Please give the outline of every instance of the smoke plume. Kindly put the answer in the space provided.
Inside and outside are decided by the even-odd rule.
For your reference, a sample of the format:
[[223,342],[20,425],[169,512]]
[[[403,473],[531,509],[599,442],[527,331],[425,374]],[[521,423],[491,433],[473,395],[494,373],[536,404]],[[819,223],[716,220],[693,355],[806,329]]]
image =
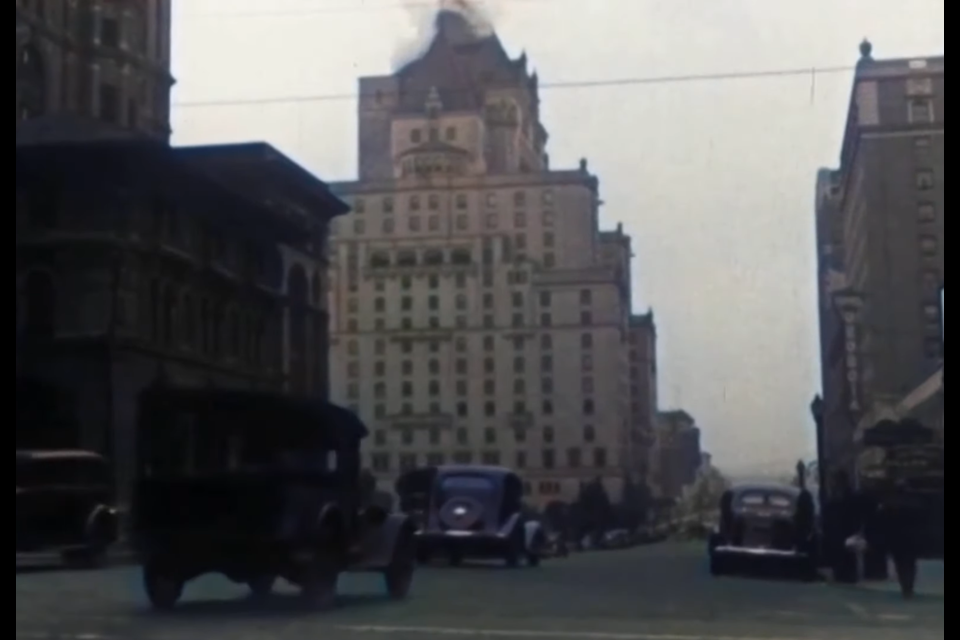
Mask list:
[[411,3],[406,6],[413,28],[413,36],[398,46],[393,57],[394,70],[399,69],[422,56],[429,47],[438,32],[442,20],[453,15],[459,17],[456,38],[461,39],[480,39],[492,36],[494,32],[494,18],[501,0],[437,0],[437,5],[433,7],[425,6],[421,3]]

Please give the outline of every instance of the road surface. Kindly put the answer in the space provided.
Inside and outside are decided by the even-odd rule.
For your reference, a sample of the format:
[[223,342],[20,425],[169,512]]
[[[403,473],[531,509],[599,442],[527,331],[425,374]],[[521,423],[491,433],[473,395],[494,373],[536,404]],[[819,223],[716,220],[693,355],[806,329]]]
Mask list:
[[907,604],[888,591],[752,579],[714,580],[707,575],[701,547],[689,545],[664,545],[627,551],[580,555],[536,569],[510,570],[498,567],[435,568],[421,571],[412,600],[399,604],[385,601],[381,582],[374,576],[350,576],[343,580],[341,606],[334,612],[320,615],[302,611],[293,591],[280,593],[270,604],[255,607],[245,600],[246,591],[214,577],[193,584],[181,609],[171,615],[150,613],[142,595],[137,569],[117,568],[99,572],[22,572],[17,574],[17,639],[26,640],[634,640],[938,640],[944,637],[944,605],[942,591]]

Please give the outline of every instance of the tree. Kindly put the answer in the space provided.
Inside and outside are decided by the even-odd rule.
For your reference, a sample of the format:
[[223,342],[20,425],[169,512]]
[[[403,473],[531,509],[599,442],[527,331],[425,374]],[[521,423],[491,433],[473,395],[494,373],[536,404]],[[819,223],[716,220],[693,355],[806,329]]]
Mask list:
[[652,493],[644,482],[635,482],[632,478],[627,478],[624,484],[622,498],[616,509],[618,522],[621,527],[633,531],[649,523],[652,498]]
[[610,528],[614,523],[614,511],[612,502],[602,480],[599,478],[592,482],[581,485],[581,491],[576,505],[581,530],[584,535],[601,533]]

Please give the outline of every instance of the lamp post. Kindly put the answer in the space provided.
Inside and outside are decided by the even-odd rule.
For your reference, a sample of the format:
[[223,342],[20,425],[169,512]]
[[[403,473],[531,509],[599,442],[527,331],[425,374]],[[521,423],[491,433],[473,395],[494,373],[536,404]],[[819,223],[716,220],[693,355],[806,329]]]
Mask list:
[[816,427],[818,488],[820,503],[822,505],[826,504],[828,493],[827,487],[828,477],[828,467],[825,452],[825,404],[821,396],[817,395],[812,401],[810,409]]

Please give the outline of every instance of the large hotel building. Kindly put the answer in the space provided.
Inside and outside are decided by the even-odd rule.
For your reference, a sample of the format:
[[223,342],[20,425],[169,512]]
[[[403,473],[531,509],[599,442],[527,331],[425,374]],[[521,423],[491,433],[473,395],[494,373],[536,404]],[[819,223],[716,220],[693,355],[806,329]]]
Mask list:
[[944,225],[944,57],[875,60],[870,43],[863,43],[855,77],[839,168],[819,171],[816,218],[821,276],[820,282],[821,356],[823,367],[823,451],[828,468],[854,471],[857,435],[883,418],[900,418],[911,412],[906,405],[919,403],[913,391],[930,377],[934,390],[924,396],[923,404],[932,408],[932,416],[916,416],[935,427],[937,398],[942,429]]
[[581,483],[601,477],[615,500],[626,478],[644,474],[655,409],[650,391],[632,395],[631,389],[647,388],[656,366],[645,349],[656,341],[652,317],[631,317],[631,241],[622,228],[601,233],[599,182],[585,161],[572,170],[553,170],[546,151],[548,135],[540,119],[538,76],[529,70],[526,56],[511,60],[496,36],[475,33],[461,16],[446,11],[438,16],[436,37],[427,52],[394,75],[360,79],[359,181],[333,186],[354,210],[334,231],[331,264],[332,398],[356,409],[374,429],[366,462],[386,484],[401,472],[418,466],[463,463],[510,466],[525,476],[533,504],[576,499]]

